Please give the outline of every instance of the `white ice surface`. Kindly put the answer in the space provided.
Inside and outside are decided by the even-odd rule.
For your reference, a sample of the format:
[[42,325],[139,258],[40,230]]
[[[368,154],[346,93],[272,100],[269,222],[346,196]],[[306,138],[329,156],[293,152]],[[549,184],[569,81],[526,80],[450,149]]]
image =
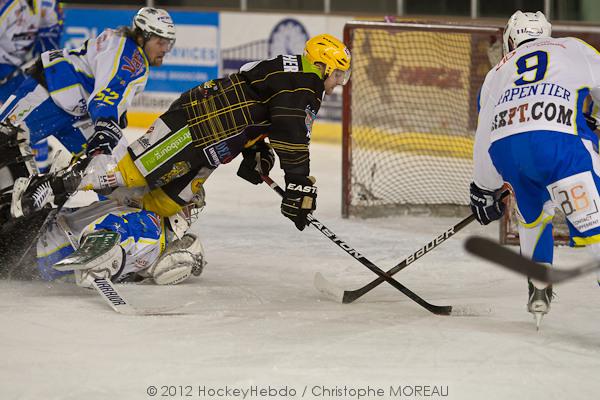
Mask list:
[[[532,318],[525,310],[527,287],[525,279],[468,256],[461,246],[468,234],[497,235],[497,226],[483,227],[474,224],[400,273],[395,277],[433,304],[463,306],[477,316],[452,317],[434,316],[385,283],[352,305],[337,304],[321,296],[311,284],[317,271],[344,288],[357,288],[377,277],[311,227],[300,233],[279,212],[279,197],[265,185],[253,186],[236,176],[237,160],[218,169],[206,184],[207,205],[193,229],[201,235],[209,264],[200,278],[175,287],[120,286],[124,296],[137,307],[163,306],[196,301],[177,316],[127,316],[115,314],[96,293],[66,284],[33,282],[0,281],[0,399],[148,399],[147,386],[157,386],[159,398],[185,398],[226,399],[243,397],[198,395],[198,386],[213,388],[285,387],[296,389],[296,397],[324,399],[354,399],[358,396],[320,395],[315,386],[382,389],[385,395],[364,397],[371,399],[392,398],[389,386],[430,385],[448,391],[448,396],[403,396],[394,398],[473,399],[597,399],[600,391],[600,290],[593,275],[557,287],[557,297],[537,333]],[[340,218],[340,147],[312,144],[312,172],[318,179],[319,192],[317,218],[383,269],[387,270],[456,222],[456,218],[403,217],[365,220]],[[585,251],[559,248],[556,255],[558,265],[573,265],[589,259]],[[178,395],[163,397],[162,385],[192,387],[191,397]],[[247,396],[254,399],[285,397]],[[273,176],[282,183],[280,172]]]

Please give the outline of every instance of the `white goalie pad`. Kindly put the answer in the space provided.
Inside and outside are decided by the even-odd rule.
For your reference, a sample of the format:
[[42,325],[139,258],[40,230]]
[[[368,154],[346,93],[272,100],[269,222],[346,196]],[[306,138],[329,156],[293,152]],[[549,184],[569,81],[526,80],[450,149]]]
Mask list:
[[71,254],[54,265],[53,268],[59,271],[74,271],[77,285],[85,287],[92,287],[92,282],[96,279],[100,278],[109,279],[121,269],[124,261],[124,252],[120,245],[120,235],[115,232],[102,230],[88,234],[79,248]]
[[147,273],[152,277],[156,284],[163,285],[172,285],[180,283],[186,280],[192,275],[199,276],[206,264],[203,247],[197,236],[188,232],[181,238],[170,243],[163,254],[155,264],[148,269]]

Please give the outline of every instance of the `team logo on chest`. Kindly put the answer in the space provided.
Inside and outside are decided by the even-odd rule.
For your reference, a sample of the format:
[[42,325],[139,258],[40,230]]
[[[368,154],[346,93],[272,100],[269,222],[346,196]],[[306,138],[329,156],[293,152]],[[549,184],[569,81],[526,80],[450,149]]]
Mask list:
[[125,63],[122,67],[123,70],[130,72],[131,77],[134,77],[138,75],[143,71],[144,63],[141,55],[137,49],[131,58],[124,56],[123,59]]
[[309,107],[311,106],[307,106],[305,109],[306,116],[305,119],[305,124],[307,131],[307,137],[310,141],[311,136],[312,128],[314,122],[317,116],[315,111],[314,111]]

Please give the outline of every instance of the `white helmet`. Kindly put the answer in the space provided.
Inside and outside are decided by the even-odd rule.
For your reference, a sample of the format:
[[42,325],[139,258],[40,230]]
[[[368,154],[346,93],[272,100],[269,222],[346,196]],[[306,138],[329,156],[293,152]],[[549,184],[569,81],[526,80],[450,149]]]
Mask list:
[[145,39],[148,40],[151,34],[167,39],[171,41],[171,47],[173,46],[176,36],[175,26],[171,17],[167,11],[163,9],[148,7],[142,7],[133,18],[134,28],[139,28],[144,34]]
[[503,34],[503,45],[504,55],[515,49],[524,41],[551,36],[551,25],[542,12],[538,11],[536,13],[516,11],[509,19]]

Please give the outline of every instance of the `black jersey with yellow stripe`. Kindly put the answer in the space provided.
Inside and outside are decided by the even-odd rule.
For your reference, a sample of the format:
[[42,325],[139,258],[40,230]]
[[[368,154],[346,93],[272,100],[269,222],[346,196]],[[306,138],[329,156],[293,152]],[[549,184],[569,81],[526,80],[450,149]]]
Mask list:
[[325,85],[320,70],[308,62],[300,55],[284,55],[267,60],[251,63],[243,67],[241,71],[226,78],[208,81],[182,94],[155,122],[145,135],[130,145],[128,149],[129,159],[148,186],[153,189],[144,201],[145,206],[164,215],[172,215],[181,206],[189,202],[214,169],[236,157],[243,149],[268,136],[269,140],[279,157],[281,168],[288,174],[310,175],[309,146],[312,124],[320,107]]
[[249,84],[254,95],[267,108],[270,124],[268,134],[270,142],[279,157],[281,166],[287,173],[293,173],[307,176],[309,172],[309,146],[312,124],[321,105],[324,89],[324,84],[320,70],[300,55],[281,55],[272,59],[262,61],[244,66],[240,73]]
[[245,65],[240,72],[225,78],[208,81],[182,94],[161,117],[166,121],[178,120],[180,124],[185,123],[189,128],[194,146],[208,165],[213,168],[228,162],[240,153],[242,149],[267,136],[278,155],[281,167],[288,173],[309,175],[309,153],[308,148],[312,123],[320,107],[324,89],[320,70],[308,62],[300,55],[282,55],[274,58]]

